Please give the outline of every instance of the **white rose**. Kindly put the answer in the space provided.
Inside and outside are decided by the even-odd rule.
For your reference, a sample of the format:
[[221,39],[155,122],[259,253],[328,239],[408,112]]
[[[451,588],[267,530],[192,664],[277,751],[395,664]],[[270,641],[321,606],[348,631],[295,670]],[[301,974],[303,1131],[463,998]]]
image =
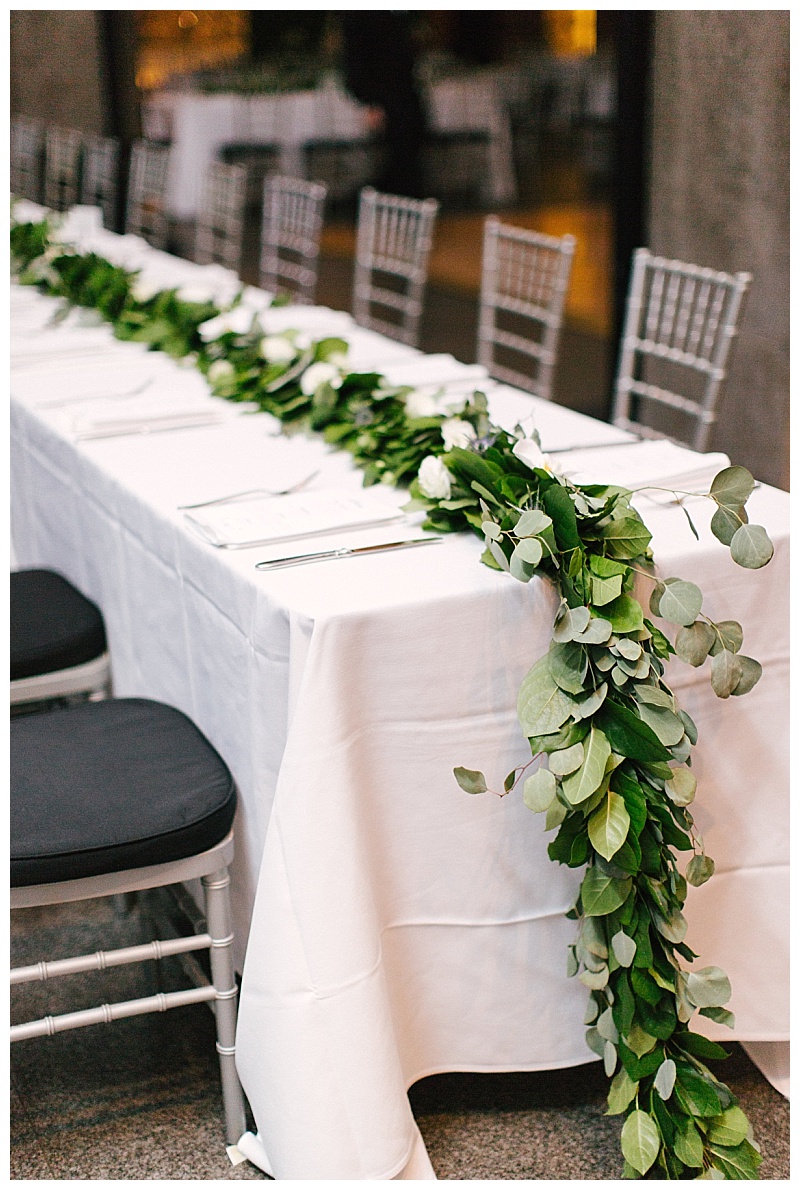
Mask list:
[[300,383],[301,391],[307,396],[313,395],[323,384],[328,383],[334,388],[341,386],[342,378],[337,368],[328,362],[318,362],[309,366],[303,374]]
[[531,469],[538,468],[552,473],[552,467],[549,457],[542,452],[539,444],[533,439],[523,438],[517,440],[513,448],[513,453]]
[[405,403],[406,413],[409,418],[422,418],[436,415],[437,411],[437,403],[433,396],[426,393],[412,391],[406,396]]
[[209,380],[213,383],[227,378],[233,375],[235,370],[232,364],[226,360],[217,360],[210,365],[207,375]]
[[247,334],[251,327],[253,319],[253,312],[245,307],[240,306],[222,313],[200,325],[198,329],[201,339],[205,342],[212,341],[227,333],[233,333],[239,335]]
[[452,418],[442,423],[441,433],[446,451],[457,447],[466,448],[475,437],[475,430],[471,424],[458,418]]
[[267,362],[280,364],[287,363],[293,360],[297,352],[295,346],[285,337],[281,335],[268,335],[261,340],[260,353]]
[[177,290],[177,296],[181,301],[200,304],[214,301],[215,293],[215,288],[200,281],[192,281],[183,283]]
[[430,499],[448,499],[450,495],[451,483],[451,475],[441,460],[434,456],[427,456],[421,463],[418,474],[418,482],[421,492]]

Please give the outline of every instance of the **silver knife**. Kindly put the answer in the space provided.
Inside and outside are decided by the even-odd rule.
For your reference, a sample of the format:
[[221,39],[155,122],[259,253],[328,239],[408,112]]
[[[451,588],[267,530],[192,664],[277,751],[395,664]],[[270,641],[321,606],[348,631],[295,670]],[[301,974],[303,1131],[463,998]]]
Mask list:
[[638,444],[642,443],[643,439],[638,437],[617,440],[608,442],[597,442],[581,444],[574,444],[567,446],[552,448],[542,448],[544,453],[549,454],[554,454],[569,453],[575,451],[580,451],[600,449]]
[[330,560],[361,555],[367,555],[387,551],[439,543],[443,538],[435,536],[423,538],[406,540],[360,547],[341,547],[333,550],[302,554],[265,561],[256,564],[256,569],[266,570],[279,569],[311,562]]

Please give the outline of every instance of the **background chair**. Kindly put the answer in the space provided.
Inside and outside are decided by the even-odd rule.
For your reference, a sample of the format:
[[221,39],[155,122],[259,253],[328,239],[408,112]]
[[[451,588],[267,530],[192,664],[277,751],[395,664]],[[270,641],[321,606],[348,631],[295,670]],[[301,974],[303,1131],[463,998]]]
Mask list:
[[100,207],[103,213],[104,226],[113,230],[116,226],[118,194],[118,176],[120,149],[118,139],[111,137],[89,136],[85,138],[81,190],[81,202],[88,205]]
[[10,187],[12,195],[38,202],[42,200],[42,173],[44,142],[44,127],[38,119],[21,116],[13,116],[10,125]]
[[136,140],[131,148],[126,214],[126,232],[141,236],[156,248],[167,248],[169,229],[165,208],[169,151],[167,146],[144,140]]
[[316,288],[324,205],[327,191],[325,186],[300,179],[274,176],[264,180],[260,267],[260,284],[263,289],[279,292],[289,289],[294,302],[309,304],[313,302]]
[[[360,192],[353,299],[353,315],[357,323],[413,346],[417,345],[422,305],[435,219],[439,208],[439,202],[431,198],[422,201],[379,193],[369,186]],[[373,305],[385,310],[383,315],[373,312]],[[385,316],[391,310],[397,316],[393,321]]]
[[216,162],[210,166],[205,178],[196,228],[195,259],[200,264],[219,263],[238,273],[240,269],[245,209],[247,173],[245,167]]
[[245,1130],[244,1100],[235,1068],[236,983],[233,964],[227,867],[233,856],[232,824],[236,806],[236,789],[227,767],[198,729],[179,711],[148,699],[123,699],[91,704],[11,721],[12,910],[129,893],[202,877],[208,928],[190,937],[160,939],[144,945],[34,964],[12,971],[12,985],[210,949],[211,979],[194,988],[105,1005],[12,1026],[12,1042],[80,1027],[206,1001],[214,1006],[228,1142],[234,1144]]
[[744,296],[752,277],[743,271],[734,275],[652,255],[646,248],[635,250],[611,417],[614,424],[648,437],[668,437],[705,452],[726,373],[726,367]]
[[[550,400],[559,337],[576,241],[570,234],[558,238],[502,224],[495,216],[485,219],[478,336],[478,362],[487,367],[491,376],[528,391],[543,399]],[[523,364],[533,371],[520,371]]]
[[10,578],[10,624],[11,706],[19,707],[52,699],[84,695],[94,700],[106,697],[110,692],[110,662],[102,616],[98,608],[61,575],[51,570],[28,569],[12,572]]
[[46,130],[44,156],[44,204],[55,211],[63,211],[78,203],[80,191],[80,173],[82,142],[82,134],[76,131],[51,127]]

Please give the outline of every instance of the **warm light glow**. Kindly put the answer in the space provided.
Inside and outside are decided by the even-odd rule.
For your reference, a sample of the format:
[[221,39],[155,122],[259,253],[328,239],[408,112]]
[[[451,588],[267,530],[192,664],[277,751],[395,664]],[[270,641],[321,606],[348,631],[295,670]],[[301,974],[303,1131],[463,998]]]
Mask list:
[[558,56],[584,56],[594,54],[597,46],[596,10],[552,10],[542,12],[548,44],[552,52]]
[[186,29],[198,25],[199,19],[195,13],[190,11],[185,11],[180,13],[178,20],[178,24],[181,29]]
[[221,66],[236,59],[247,51],[249,42],[249,23],[247,11],[230,10],[136,10],[136,23],[138,38],[136,66],[136,86],[146,91],[159,88],[173,75],[185,74],[200,69]]

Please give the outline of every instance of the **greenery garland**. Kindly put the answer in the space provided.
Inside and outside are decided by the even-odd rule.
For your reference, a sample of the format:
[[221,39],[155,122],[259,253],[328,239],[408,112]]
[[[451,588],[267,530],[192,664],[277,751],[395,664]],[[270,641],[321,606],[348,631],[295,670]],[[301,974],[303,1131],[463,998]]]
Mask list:
[[[484,563],[527,583],[534,575],[551,581],[561,596],[549,651],[528,673],[519,692],[518,713],[533,759],[508,773],[502,795],[522,782],[525,805],[546,815],[545,829],[559,831],[547,849],[552,860],[586,870],[570,916],[580,924],[567,966],[589,989],[587,1044],[602,1058],[610,1083],[608,1114],[626,1114],[621,1137],[625,1177],[755,1179],[761,1160],[749,1123],[730,1091],[704,1063],[727,1052],[688,1027],[695,1013],[733,1027],[728,978],[717,966],[686,972],[679,961],[697,957],[684,941],[687,884],[702,885],[714,872],[688,809],[697,789],[690,762],[697,730],[664,681],[665,662],[674,654],[696,668],[710,659],[711,685],[720,698],[746,694],[761,677],[759,662],[740,653],[743,632],[736,621],[713,622],[702,614],[702,592],[690,581],[655,578],[649,532],[631,502],[633,492],[619,487],[575,484],[555,473],[537,440],[490,426],[483,393],[444,413],[418,400],[409,388],[389,387],[378,373],[347,373],[345,341],[334,337],[308,343],[294,330],[266,337],[256,315],[239,304],[221,312],[214,304],[182,301],[175,289],[137,299],[135,274],[54,242],[48,221],[12,226],[12,267],[19,279],[74,304],[92,308],[112,324],[115,334],[196,362],[219,397],[252,402],[294,428],[312,428],[353,454],[368,482],[411,483],[412,507],[427,509],[426,527],[442,532],[472,528],[485,539]],[[768,563],[773,550],[764,528],[749,524],[745,505],[755,483],[744,467],[727,467],[716,476],[706,496],[716,505],[710,528],[739,565],[755,569]],[[646,616],[636,588],[650,586],[649,613],[678,627],[674,643]],[[454,776],[469,794],[488,791],[483,773],[458,767]],[[682,875],[675,852],[693,853]]]

